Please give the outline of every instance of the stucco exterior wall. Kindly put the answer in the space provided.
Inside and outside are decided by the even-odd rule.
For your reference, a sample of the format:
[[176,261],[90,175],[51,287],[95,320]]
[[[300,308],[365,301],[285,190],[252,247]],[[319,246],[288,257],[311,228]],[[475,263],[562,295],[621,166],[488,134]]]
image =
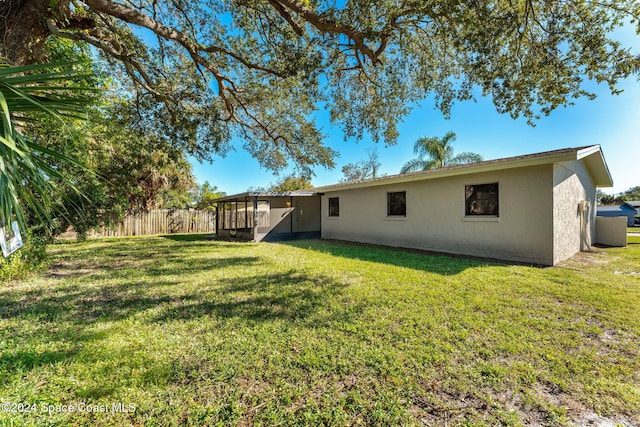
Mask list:
[[[465,175],[399,184],[390,184],[346,190],[327,190],[321,199],[322,238],[334,239],[420,249],[549,265],[553,264],[553,165],[544,165]],[[499,183],[499,217],[465,217],[465,185],[490,184]],[[406,217],[387,217],[386,192],[406,191]],[[328,217],[328,197],[340,197],[340,217]]]
[[[554,251],[554,264],[570,257],[581,250],[588,250],[594,242],[595,232],[596,196],[596,189],[590,174],[583,161],[577,161],[554,163],[553,168],[553,212],[554,220],[553,229]],[[583,204],[583,208],[579,207],[582,201],[586,201],[589,205]]]
[[259,200],[268,200],[270,203],[270,223],[269,227],[258,227],[258,234],[254,239],[260,241],[270,233],[279,234],[309,232],[316,232],[320,231],[320,196],[292,197],[284,196],[286,197],[263,197]]

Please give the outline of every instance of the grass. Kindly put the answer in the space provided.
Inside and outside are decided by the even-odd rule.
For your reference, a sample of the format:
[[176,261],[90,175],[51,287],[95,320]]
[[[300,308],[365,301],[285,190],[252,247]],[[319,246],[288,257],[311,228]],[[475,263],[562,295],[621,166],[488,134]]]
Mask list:
[[0,416],[2,425],[137,425],[146,426],[213,425],[550,425],[586,424],[585,417],[602,417],[627,425],[640,423],[640,237],[629,237],[630,247],[581,254],[558,267],[544,269],[504,265],[320,241],[304,241],[288,244],[261,244],[208,241],[198,236],[111,239],[55,245],[51,250],[53,265],[48,271],[24,281],[12,282],[0,289],[0,399],[4,404]]

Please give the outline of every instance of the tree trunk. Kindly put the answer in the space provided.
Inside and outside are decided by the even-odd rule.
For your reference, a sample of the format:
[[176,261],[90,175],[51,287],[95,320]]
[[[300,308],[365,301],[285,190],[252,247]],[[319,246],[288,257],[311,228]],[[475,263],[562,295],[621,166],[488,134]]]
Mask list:
[[55,1],[33,0],[2,0],[0,4],[0,58],[14,65],[23,65],[37,62],[41,62],[45,59],[42,47],[47,37],[51,34],[46,25],[46,19],[64,16],[68,8],[68,1],[64,0]]

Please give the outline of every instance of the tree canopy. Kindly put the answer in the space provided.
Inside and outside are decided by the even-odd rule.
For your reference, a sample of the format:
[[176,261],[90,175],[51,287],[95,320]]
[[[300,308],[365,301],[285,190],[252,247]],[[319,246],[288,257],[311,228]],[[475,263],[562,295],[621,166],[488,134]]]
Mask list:
[[626,201],[631,201],[640,200],[640,186],[636,186],[629,189],[622,193],[622,198],[623,196]]
[[348,163],[342,167],[343,179],[342,177],[341,182],[356,182],[375,178],[379,176],[378,171],[381,166],[381,162],[379,160],[379,154],[377,149],[368,149],[366,158],[355,163]]
[[221,197],[226,196],[226,192],[220,191],[217,186],[210,184],[207,180],[202,184],[196,186],[193,196],[194,201],[193,206],[195,209],[204,210],[215,210],[217,203],[213,201]]
[[533,0],[466,2],[455,0],[349,0],[338,2],[327,0],[51,0],[6,0],[0,4],[0,55],[17,65],[47,59],[42,46],[48,37],[67,38],[94,46],[113,68],[113,76],[138,104],[139,123],[150,133],[169,135],[175,144],[202,159],[230,150],[233,136],[243,138],[244,146],[262,165],[277,171],[293,161],[306,174],[313,165],[333,166],[334,151],[322,144],[323,135],[311,115],[320,105],[328,109],[333,123],[341,126],[347,138],[370,136],[374,141],[396,142],[398,124],[416,102],[433,95],[437,107],[448,115],[454,101],[470,99],[480,93],[491,97],[498,111],[533,120],[582,96],[592,97],[583,84],[586,78],[606,84],[615,92],[617,81],[628,76],[639,63],[631,51],[610,37],[614,29],[630,21],[637,26],[640,9],[638,0],[594,1]]
[[268,191],[275,192],[286,192],[306,189],[314,187],[313,186],[309,178],[310,177],[302,176],[289,175],[282,178],[277,182],[271,185],[268,189]]
[[597,190],[596,198],[598,203],[602,205],[620,205],[626,202],[631,201],[635,201],[640,200],[640,186],[635,186],[617,195],[613,195],[607,194],[600,190]]
[[[8,103],[19,156],[7,149],[13,146],[3,140],[1,157],[6,173],[0,183],[4,200],[2,218],[23,217],[23,225],[38,227],[38,235],[63,231],[71,224],[81,237],[90,229],[119,222],[125,214],[153,208],[185,207],[192,203],[191,192],[195,185],[189,164],[180,148],[175,147],[168,137],[149,132],[138,124],[135,103],[108,90],[108,77],[98,71],[74,41],[54,40],[44,46],[55,64],[21,67],[5,67],[0,74],[0,98],[5,97]],[[0,128],[10,128],[4,120]]]

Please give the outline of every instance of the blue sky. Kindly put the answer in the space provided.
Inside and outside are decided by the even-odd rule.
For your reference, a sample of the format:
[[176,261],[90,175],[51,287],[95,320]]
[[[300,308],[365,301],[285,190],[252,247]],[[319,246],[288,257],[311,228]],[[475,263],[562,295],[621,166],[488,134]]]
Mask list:
[[[595,100],[578,99],[573,106],[561,108],[538,120],[535,127],[529,126],[524,118],[513,120],[510,116],[497,113],[490,99],[486,98],[458,103],[453,107],[450,119],[445,119],[429,99],[415,109],[399,127],[398,144],[388,147],[377,143],[382,174],[397,174],[404,163],[414,157],[412,144],[422,136],[442,136],[449,131],[457,133],[457,140],[452,144],[456,152],[469,151],[480,153],[486,160],[570,147],[600,144],[614,181],[614,188],[602,189],[608,193],[617,193],[640,184],[640,82],[633,76],[618,84],[623,93],[611,96],[608,86],[588,83],[586,87],[599,95]],[[212,164],[192,161],[194,175],[198,183],[209,182],[228,194],[242,193],[250,187],[266,186],[277,181],[278,177],[263,168],[242,149],[242,141],[236,141],[236,149],[223,158],[216,155]],[[326,135],[325,144],[340,153],[334,169],[316,168],[312,183],[317,186],[334,184],[342,177],[341,169],[343,165],[364,159],[368,148],[377,145],[369,141],[345,141],[340,128],[329,124],[327,111],[317,111],[316,120]],[[616,35],[636,54],[640,53],[640,40],[631,27],[625,27]]]

